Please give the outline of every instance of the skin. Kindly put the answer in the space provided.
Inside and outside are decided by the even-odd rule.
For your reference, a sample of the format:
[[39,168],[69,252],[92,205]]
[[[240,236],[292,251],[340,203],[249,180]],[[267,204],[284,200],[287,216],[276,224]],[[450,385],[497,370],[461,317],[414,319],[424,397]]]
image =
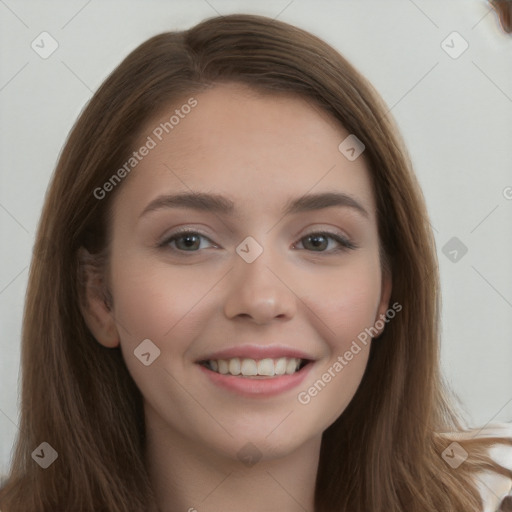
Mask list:
[[[296,395],[321,378],[364,329],[373,325],[388,308],[392,279],[381,272],[375,201],[364,155],[351,162],[338,151],[338,144],[350,134],[327,114],[294,95],[262,95],[240,84],[221,84],[194,96],[199,103],[138,165],[116,190],[107,282],[114,301],[111,310],[94,293],[94,275],[89,279],[89,304],[83,315],[96,339],[108,348],[120,345],[128,368],[143,395],[148,438],[147,463],[161,511],[196,510],[200,512],[237,511],[249,508],[254,512],[313,510],[314,489],[322,432],[340,416],[354,395],[366,368],[370,342],[306,405],[299,403]],[[301,386],[270,398],[242,397],[212,384],[195,362],[201,355],[243,343],[288,345],[311,354],[317,362]],[[140,215],[149,203],[161,194],[194,191],[224,194],[236,204],[234,216],[182,208],[163,208]],[[282,216],[285,201],[310,193],[340,191],[356,199],[368,213],[367,218],[352,208],[339,206]],[[173,234],[179,225],[206,235],[195,252],[183,250],[183,238],[158,249],[157,244]],[[305,235],[325,230],[348,237],[358,248],[334,252],[340,245],[328,237],[328,246],[315,250]],[[143,339],[150,339],[162,352],[150,366],[145,366],[132,354]],[[249,235],[263,247],[263,253],[249,265],[234,250]],[[236,453],[250,441],[262,458],[250,467],[241,462]],[[175,104],[143,128],[139,146],[160,122],[174,112]]]

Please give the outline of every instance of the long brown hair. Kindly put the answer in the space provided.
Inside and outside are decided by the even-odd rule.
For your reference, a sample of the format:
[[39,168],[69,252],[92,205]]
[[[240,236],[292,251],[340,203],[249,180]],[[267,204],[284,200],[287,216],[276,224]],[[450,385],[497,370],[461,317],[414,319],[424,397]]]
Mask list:
[[[125,162],[142,127],[166,106],[220,82],[241,82],[262,91],[295,93],[329,113],[367,146],[364,155],[371,174],[378,210],[378,228],[383,254],[393,276],[392,301],[404,307],[372,347],[367,368],[358,391],[345,411],[323,434],[315,497],[315,512],[468,511],[481,510],[480,498],[471,478],[474,470],[494,467],[484,453],[491,440],[459,441],[470,457],[455,471],[440,456],[450,441],[441,433],[463,429],[445,393],[439,368],[439,288],[435,246],[424,202],[406,151],[391,116],[372,86],[338,52],[316,37],[290,25],[260,16],[232,15],[207,20],[189,30],[159,34],[137,47],[102,84],[78,119],[63,150],[47,195],[37,235],[36,251],[32,261],[23,322],[21,420],[11,472],[0,493],[1,512],[34,512],[55,510],[127,512],[156,508],[144,462],[145,429],[141,395],[127,370],[119,349],[108,349],[97,343],[86,326],[80,308],[83,287],[78,251],[83,246],[93,253],[104,253],[108,246],[112,200],[122,183],[102,200],[93,194]],[[45,440],[58,451],[58,460],[45,470],[32,461],[31,452]]]

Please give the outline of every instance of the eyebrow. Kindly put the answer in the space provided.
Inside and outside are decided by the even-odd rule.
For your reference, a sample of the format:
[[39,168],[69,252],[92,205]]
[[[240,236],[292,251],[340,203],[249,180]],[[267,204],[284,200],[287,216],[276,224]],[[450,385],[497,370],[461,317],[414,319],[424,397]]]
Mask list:
[[[190,193],[184,193],[164,195],[158,197],[149,204],[140,215],[140,218],[149,212],[165,208],[185,208],[227,215],[232,215],[235,211],[235,203],[223,195],[195,192]],[[326,192],[324,193],[309,194],[296,198],[292,198],[287,201],[283,210],[283,215],[319,210],[331,207],[347,207],[355,210],[365,217],[369,217],[367,210],[354,198],[344,193],[336,192]]]

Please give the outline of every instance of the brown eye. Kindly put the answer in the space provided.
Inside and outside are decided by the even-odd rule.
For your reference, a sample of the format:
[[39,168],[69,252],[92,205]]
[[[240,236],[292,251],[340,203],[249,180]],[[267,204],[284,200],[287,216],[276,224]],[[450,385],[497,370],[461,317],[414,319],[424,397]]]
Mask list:
[[322,234],[313,234],[315,235],[310,235],[304,238],[307,242],[302,244],[307,248],[313,248],[314,251],[318,250],[323,251],[328,247],[329,243],[328,238]]
[[203,239],[206,243],[206,247],[210,244],[212,247],[214,245],[209,238],[202,234],[194,231],[184,231],[182,232],[176,233],[165,239],[159,246],[173,251],[186,252],[196,252],[205,247],[201,247]]
[[[194,250],[199,248],[200,242],[200,237],[194,234],[185,234],[175,238],[176,247],[181,250]],[[177,243],[179,242],[183,242],[183,244]]]
[[[301,238],[300,241],[304,249],[312,252],[329,253],[358,248],[357,246],[344,237],[337,234],[326,232],[313,232]],[[334,241],[334,247],[329,248],[331,241]]]

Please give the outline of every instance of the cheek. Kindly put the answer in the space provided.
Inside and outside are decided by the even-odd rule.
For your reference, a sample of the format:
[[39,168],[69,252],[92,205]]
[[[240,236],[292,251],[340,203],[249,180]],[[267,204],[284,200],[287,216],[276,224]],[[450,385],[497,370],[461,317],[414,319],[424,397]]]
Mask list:
[[121,340],[125,346],[135,346],[144,339],[149,338],[161,347],[164,339],[173,338],[172,346],[165,348],[177,352],[184,349],[180,344],[180,337],[173,337],[173,333],[181,329],[198,310],[198,306],[216,280],[204,276],[192,280],[189,272],[170,269],[168,265],[134,258],[125,258],[112,268],[111,281],[114,297],[114,304],[116,320],[120,328]]
[[373,325],[376,320],[381,297],[381,271],[378,262],[369,253],[368,257],[362,257],[353,261],[351,265],[342,266],[325,275],[317,274],[315,292],[308,294],[310,306],[325,323],[329,329],[327,339],[331,348],[339,351],[349,344],[366,328]]
[[356,392],[366,368],[372,339],[366,330],[374,325],[377,318],[381,289],[381,273],[379,265],[373,257],[362,258],[352,265],[339,268],[328,276],[317,275],[316,293],[308,295],[308,306],[321,321],[324,327],[322,330],[326,351],[315,374],[302,387],[296,400],[317,419],[318,428],[326,428],[344,411]]
[[372,338],[364,330],[374,325],[377,309],[380,287],[375,285],[374,276],[369,272],[365,274],[351,274],[339,279],[337,287],[327,286],[314,305],[310,302],[311,308],[328,328],[322,329],[325,343],[326,352],[317,369],[306,381],[297,394],[297,400],[300,410],[307,412],[308,416],[313,419],[316,429],[325,430],[341,415],[353,398],[361,382],[367,365]]
[[[169,403],[169,395],[174,396],[173,403],[178,412],[176,417],[187,417],[186,409],[179,409],[181,403],[188,407],[193,406],[175,379],[181,382],[186,382],[187,373],[184,364],[184,356],[195,338],[199,336],[202,328],[205,324],[205,311],[210,291],[217,280],[216,276],[203,275],[199,278],[191,279],[192,273],[177,269],[171,269],[168,265],[136,257],[126,258],[118,260],[111,270],[111,284],[114,297],[114,312],[119,333],[122,353],[129,372],[148,403],[152,404],[155,409],[159,410],[162,404]],[[146,338],[150,340],[160,351],[155,363],[147,366],[136,357],[137,349]]]

